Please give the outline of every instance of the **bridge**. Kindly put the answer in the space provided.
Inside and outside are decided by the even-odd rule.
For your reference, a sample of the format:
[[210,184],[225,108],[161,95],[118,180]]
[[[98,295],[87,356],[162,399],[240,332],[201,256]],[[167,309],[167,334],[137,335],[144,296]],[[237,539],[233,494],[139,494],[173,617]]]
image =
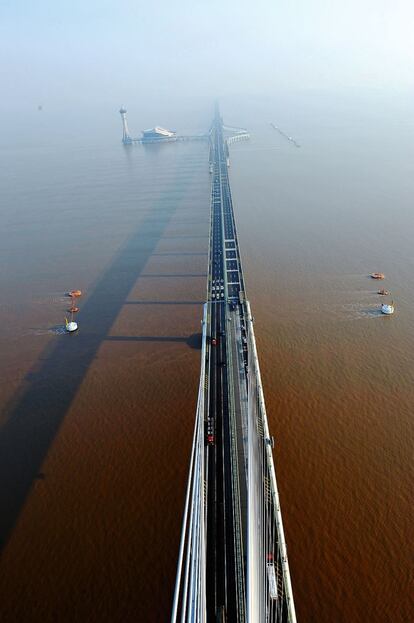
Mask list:
[[246,293],[234,216],[228,173],[229,157],[228,138],[217,107],[210,135],[211,212],[207,298],[203,311],[201,365],[200,382],[177,568],[177,572],[171,619],[171,623],[295,623],[296,619],[273,456],[273,439],[269,432],[253,326],[254,322]]

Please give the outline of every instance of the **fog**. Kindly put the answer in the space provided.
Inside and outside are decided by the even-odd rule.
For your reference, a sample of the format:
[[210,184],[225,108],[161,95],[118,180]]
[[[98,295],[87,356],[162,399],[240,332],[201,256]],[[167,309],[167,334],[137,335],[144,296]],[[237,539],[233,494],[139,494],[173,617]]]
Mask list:
[[183,0],[148,2],[133,0],[75,0],[65,3],[54,0],[3,0],[0,7],[3,108],[49,101],[89,103],[130,101],[149,94],[153,97],[188,95],[266,94],[285,89],[405,89],[413,85],[414,46],[411,41],[414,5],[410,0],[347,0],[258,0],[251,2],[240,0]]

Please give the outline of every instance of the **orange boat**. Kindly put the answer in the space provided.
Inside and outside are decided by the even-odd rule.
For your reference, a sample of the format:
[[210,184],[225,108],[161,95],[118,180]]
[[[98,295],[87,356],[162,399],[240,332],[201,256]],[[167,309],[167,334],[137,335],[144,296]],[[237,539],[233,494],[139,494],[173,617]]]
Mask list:
[[82,294],[81,290],[73,290],[69,292],[68,291],[68,296],[73,297],[80,297]]
[[375,272],[370,274],[371,278],[379,280],[381,280],[385,278],[385,275],[382,273]]

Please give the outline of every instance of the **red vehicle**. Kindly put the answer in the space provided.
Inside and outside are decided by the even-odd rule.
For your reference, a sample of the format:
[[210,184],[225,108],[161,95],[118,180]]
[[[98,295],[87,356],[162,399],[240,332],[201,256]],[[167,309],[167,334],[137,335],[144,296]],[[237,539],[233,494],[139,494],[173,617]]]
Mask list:
[[207,437],[208,444],[210,445],[214,445],[215,441],[215,437],[214,434],[209,434]]
[[217,342],[216,338],[213,337],[211,340],[211,344],[214,346],[216,346]]

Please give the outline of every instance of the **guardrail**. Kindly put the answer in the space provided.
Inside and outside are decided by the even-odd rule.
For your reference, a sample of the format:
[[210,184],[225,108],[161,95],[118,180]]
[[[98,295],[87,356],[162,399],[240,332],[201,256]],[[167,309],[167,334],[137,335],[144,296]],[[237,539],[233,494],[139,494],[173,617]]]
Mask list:
[[236,142],[243,141],[241,140],[246,140],[250,139],[250,134],[246,132],[246,133],[237,134],[226,139],[228,145],[230,145]]
[[207,341],[206,337],[207,323],[207,304],[205,304],[202,324],[203,328],[202,335],[201,371],[190,465],[178,559],[176,581],[171,619],[171,623],[188,623],[193,622],[202,623],[206,622],[206,583],[205,570],[206,542],[205,519],[204,476],[204,419],[205,397],[205,368]]
[[296,618],[284,532],[272,452],[272,441],[269,431],[251,312],[249,302],[245,301],[248,332],[248,355],[249,361],[248,384],[248,541],[247,572],[247,600],[248,622],[265,621],[271,623],[286,621],[296,623]]

